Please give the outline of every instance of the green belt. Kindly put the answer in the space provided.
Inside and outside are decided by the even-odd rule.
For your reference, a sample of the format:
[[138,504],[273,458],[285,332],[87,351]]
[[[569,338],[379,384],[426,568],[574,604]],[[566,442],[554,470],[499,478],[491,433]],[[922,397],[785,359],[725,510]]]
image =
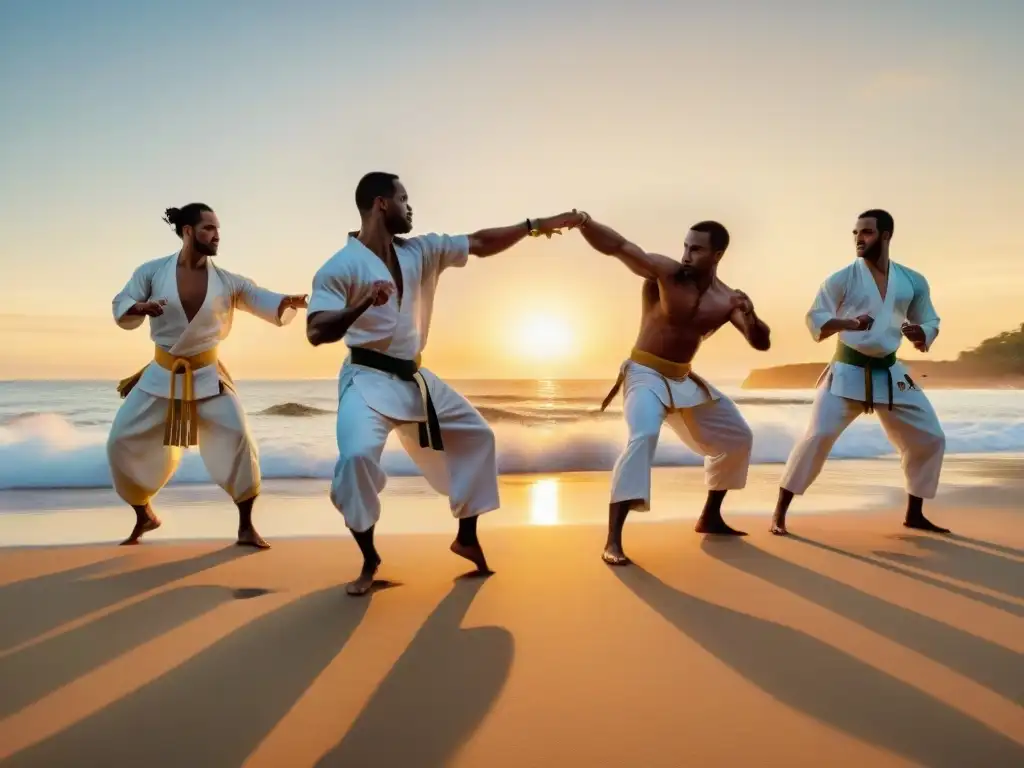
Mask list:
[[832,362],[839,362],[862,368],[865,376],[865,412],[872,413],[874,409],[873,388],[873,371],[880,370],[886,371],[888,382],[888,410],[893,410],[893,381],[890,368],[897,362],[897,357],[895,352],[881,358],[870,357],[838,341]]

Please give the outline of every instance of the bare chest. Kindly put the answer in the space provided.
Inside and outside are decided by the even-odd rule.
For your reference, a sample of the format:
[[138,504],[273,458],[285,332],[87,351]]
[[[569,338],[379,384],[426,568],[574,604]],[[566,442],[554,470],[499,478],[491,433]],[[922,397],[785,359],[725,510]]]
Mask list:
[[702,335],[714,331],[728,321],[732,308],[732,292],[720,286],[713,286],[703,293],[691,282],[662,285],[652,282],[645,284],[644,295],[645,310],[663,313],[669,324],[678,325],[685,324]]
[[209,284],[209,271],[205,269],[193,269],[178,267],[176,273],[177,289],[180,302],[188,322],[192,322],[204,304],[207,296]]

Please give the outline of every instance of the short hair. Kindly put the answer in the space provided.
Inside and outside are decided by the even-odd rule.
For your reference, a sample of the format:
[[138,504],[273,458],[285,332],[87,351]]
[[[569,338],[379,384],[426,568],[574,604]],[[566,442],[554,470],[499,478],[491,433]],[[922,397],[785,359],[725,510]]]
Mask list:
[[184,226],[195,226],[200,220],[204,212],[211,212],[214,210],[209,206],[200,202],[194,202],[188,204],[181,208],[172,207],[165,210],[165,214],[163,220],[174,228],[177,235],[181,238]]
[[360,180],[355,191],[355,200],[357,208],[363,214],[371,210],[375,199],[379,197],[390,198],[394,195],[395,183],[399,178],[397,174],[380,171],[376,171],[365,174]]
[[886,211],[882,209],[871,209],[860,214],[857,219],[866,218],[875,218],[879,232],[889,232],[891,237],[894,232],[894,221],[892,216]]
[[693,231],[709,233],[711,248],[714,251],[726,251],[730,242],[730,236],[728,230],[720,223],[716,221],[707,220],[696,223],[689,228]]

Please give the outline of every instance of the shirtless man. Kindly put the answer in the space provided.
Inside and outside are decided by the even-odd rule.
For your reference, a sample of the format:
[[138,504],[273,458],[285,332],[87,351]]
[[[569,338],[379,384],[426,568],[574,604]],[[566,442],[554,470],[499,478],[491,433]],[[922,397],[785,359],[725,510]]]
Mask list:
[[756,316],[749,296],[724,284],[717,276],[717,266],[730,242],[726,228],[715,221],[702,221],[692,226],[686,234],[682,261],[647,252],[608,227],[597,223],[584,212],[578,225],[585,239],[596,251],[616,257],[643,279],[641,326],[633,351],[621,368],[618,379],[601,406],[604,410],[624,383],[624,413],[628,428],[628,441],[613,470],[607,543],[602,558],[611,566],[630,563],[622,548],[622,529],[630,509],[650,510],[651,468],[662,424],[667,422],[689,448],[704,457],[708,499],[694,529],[701,534],[747,535],[725,524],[720,508],[727,491],[745,487],[753,434],[731,399],[693,373],[690,365],[702,341],[730,321],[756,350],[770,348],[770,329]]

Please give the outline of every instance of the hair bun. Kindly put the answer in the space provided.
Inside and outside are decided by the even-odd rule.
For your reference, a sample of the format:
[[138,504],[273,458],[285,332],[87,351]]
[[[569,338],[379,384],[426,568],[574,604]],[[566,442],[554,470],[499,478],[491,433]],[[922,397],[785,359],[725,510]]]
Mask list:
[[177,225],[180,218],[181,210],[176,207],[170,207],[165,210],[164,220],[171,225]]

